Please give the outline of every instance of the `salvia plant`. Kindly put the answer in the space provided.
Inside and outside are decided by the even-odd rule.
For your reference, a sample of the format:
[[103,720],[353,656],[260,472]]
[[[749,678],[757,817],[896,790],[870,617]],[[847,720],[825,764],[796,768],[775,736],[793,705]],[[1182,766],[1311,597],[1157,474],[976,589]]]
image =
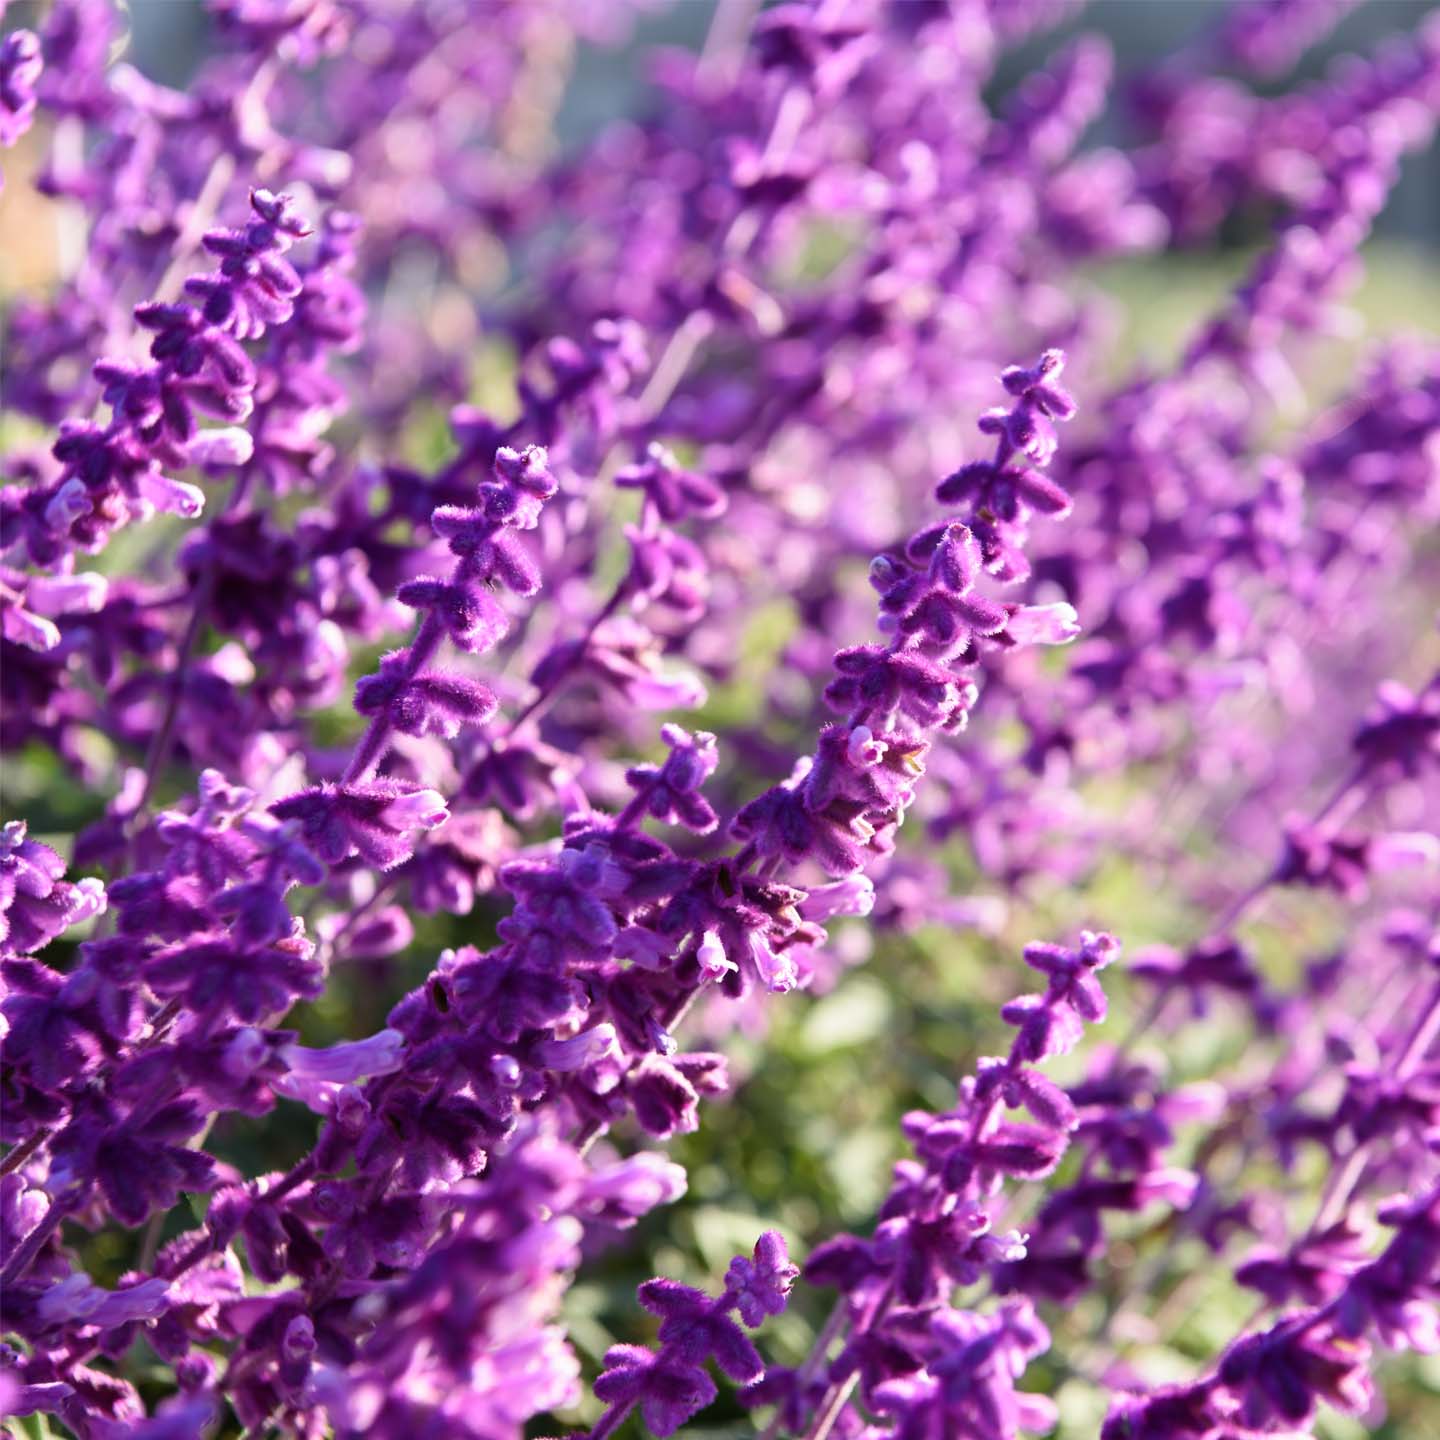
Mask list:
[[[1350,310],[1371,228],[1440,115],[1440,27],[1417,3],[1410,31],[1292,82],[1296,64],[1356,7],[1345,0],[1245,0],[1209,8],[1172,54],[1124,75],[1070,0],[818,0],[678,6],[703,38],[694,50],[642,44],[661,7],[616,0],[57,0],[11,7],[0,48],[0,139],[5,155],[0,550],[6,815],[0,837],[0,1416],[12,1434],[90,1439],[740,1436],[809,1440],[998,1440],[1049,1433],[1123,1440],[1440,1435],[1440,1325],[1440,348],[1433,334],[1366,333]],[[1250,236],[1171,346],[1127,274],[1172,276]],[[166,86],[129,62],[128,26],[181,20],[196,50],[188,83]],[[577,119],[597,72],[621,118]]]

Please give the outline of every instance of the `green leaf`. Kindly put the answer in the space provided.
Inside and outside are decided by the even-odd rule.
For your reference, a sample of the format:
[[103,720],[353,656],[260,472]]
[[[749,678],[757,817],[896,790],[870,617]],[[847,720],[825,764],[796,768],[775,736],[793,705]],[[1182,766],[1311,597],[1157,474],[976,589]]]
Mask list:
[[868,975],[851,975],[837,989],[814,1005],[800,1029],[799,1041],[802,1050],[813,1055],[869,1044],[879,1040],[889,1031],[893,1015],[891,998],[879,981]]

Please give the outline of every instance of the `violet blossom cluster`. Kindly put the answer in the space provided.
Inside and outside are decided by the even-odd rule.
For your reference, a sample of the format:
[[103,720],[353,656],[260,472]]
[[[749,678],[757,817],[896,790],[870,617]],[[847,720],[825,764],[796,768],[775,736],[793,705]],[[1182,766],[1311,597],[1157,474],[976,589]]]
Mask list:
[[[1273,84],[1354,7],[1345,0],[1236,0],[1165,61],[1130,76],[1067,0],[716,0],[699,48],[643,52],[629,113],[576,134],[566,103],[587,62],[631,66],[649,7],[562,1],[207,0],[194,75],[172,88],[133,65],[113,0],[53,0],[0,36],[6,230],[46,232],[37,280],[0,281],[0,740],[7,772],[0,883],[0,1420],[80,1440],[668,1434],[751,1411],[767,1440],[1009,1440],[1023,1434],[1214,1440],[1311,1433],[1325,1407],[1370,1421],[1408,1403],[1403,1355],[1440,1349],[1440,678],[1431,522],[1440,514],[1440,349],[1423,335],[1346,341],[1371,231],[1440,117],[1440,31],[1432,19],[1279,94]],[[722,1277],[674,1241],[717,1167],[680,1163],[746,1104],[791,1019],[863,968],[900,995],[937,935],[941,967],[999,1017],[943,1027],[954,1100],[905,1101],[874,1214],[762,1213]],[[1168,358],[1116,364],[1113,305],[1093,277],[1245,228],[1270,222],[1240,280]],[[617,1285],[649,1244],[688,1275]],[[1187,1322],[1218,1295],[1226,1340],[1201,1351]],[[1086,138],[1116,97],[1125,147]],[[1049,56],[1013,85],[1006,55],[1024,43]],[[1046,987],[1019,995],[1017,953]]]

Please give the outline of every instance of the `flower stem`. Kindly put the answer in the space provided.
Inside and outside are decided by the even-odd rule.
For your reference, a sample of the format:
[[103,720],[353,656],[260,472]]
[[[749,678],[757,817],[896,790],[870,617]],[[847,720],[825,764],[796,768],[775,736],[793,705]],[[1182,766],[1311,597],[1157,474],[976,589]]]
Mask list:
[[[1374,1139],[1357,1144],[1347,1155],[1339,1167],[1331,1171],[1327,1179],[1315,1217],[1307,1233],[1307,1238],[1323,1232],[1342,1218],[1359,1183],[1375,1145]],[[1391,1082],[1403,1082],[1423,1059],[1440,1034],[1440,981],[1432,989],[1430,999],[1417,1020],[1391,1071]]]
[[58,1200],[52,1199],[46,1212],[20,1243],[0,1274],[0,1291],[7,1289],[24,1274],[50,1236],[58,1229],[63,1218],[64,1208]]
[[20,1168],[49,1137],[45,1130],[37,1130],[14,1146],[0,1161],[0,1176],[6,1175]]

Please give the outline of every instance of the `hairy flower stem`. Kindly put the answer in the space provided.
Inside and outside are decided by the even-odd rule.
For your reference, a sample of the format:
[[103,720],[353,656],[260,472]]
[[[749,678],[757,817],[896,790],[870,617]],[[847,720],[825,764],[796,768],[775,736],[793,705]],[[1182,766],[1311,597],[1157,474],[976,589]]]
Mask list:
[[[845,1408],[859,1381],[860,1373],[857,1368],[837,1386],[832,1382],[816,1411],[816,1417],[803,1440],[826,1440]],[[969,1141],[973,1144],[983,1136],[1003,1108],[998,1084],[985,1104],[976,1109],[969,1126]],[[855,1330],[863,1333],[872,1330],[887,1314],[894,1298],[893,1281],[885,1286]],[[1024,1070],[1024,1062],[1017,1046],[1012,1048],[1005,1062],[1007,1071],[1011,1074]],[[817,1342],[817,1350],[822,1340],[828,1348],[829,1339],[823,1331]]]
[[826,1440],[846,1407],[859,1381],[859,1374],[858,1370],[847,1377],[840,1387],[836,1389],[826,1405],[820,1412],[811,1430],[807,1432],[806,1440]]
[[[1354,1146],[1338,1167],[1330,1171],[1313,1221],[1307,1232],[1307,1238],[1323,1232],[1343,1217],[1375,1147],[1375,1140],[1368,1140]],[[1407,1079],[1424,1059],[1440,1034],[1440,982],[1437,982],[1391,1069],[1391,1079],[1397,1083]]]
[[[353,784],[366,778],[376,767],[383,756],[384,748],[395,726],[388,713],[383,712],[373,719],[357,743],[344,773],[344,784]],[[434,656],[445,636],[445,624],[433,608],[421,623],[408,649],[403,675],[406,680],[414,677]],[[468,555],[455,572],[457,583],[474,577],[472,558]]]
[[588,1432],[586,1440],[605,1440],[614,1433],[635,1408],[635,1401],[612,1404]]
[[[835,1302],[804,1360],[796,1373],[796,1389],[803,1393],[805,1386],[824,1362],[832,1345],[845,1331],[848,1320],[849,1306],[842,1297]],[[761,1434],[758,1440],[776,1440],[783,1428],[782,1419],[783,1411],[779,1407]]]
[[[143,763],[144,781],[134,812],[126,820],[127,839],[132,840],[145,821],[155,786],[170,756],[190,665],[207,621],[218,577],[218,565],[213,556],[203,570],[191,600],[191,611],[166,685],[166,707],[160,723],[153,735]],[[237,476],[219,518],[231,515],[245,503],[254,471],[252,462],[245,465]],[[264,430],[264,411],[254,425],[257,442]]]
[[60,1201],[52,1199],[45,1213],[34,1227],[18,1245],[0,1275],[0,1292],[13,1285],[27,1270],[51,1235],[59,1228],[65,1213],[65,1208]]
[[[833,1383],[827,1390],[825,1397],[817,1407],[814,1418],[802,1440],[826,1440],[845,1409],[859,1382],[860,1372],[858,1367],[837,1385]],[[893,1297],[893,1287],[888,1284],[877,1297],[864,1317],[854,1328],[860,1331],[869,1330],[882,1319],[889,1310]]]
[[42,1129],[38,1129],[10,1149],[0,1162],[0,1175],[6,1175],[20,1168],[49,1138],[49,1133]]
[[[662,1022],[666,1030],[674,1030],[690,1012],[709,982],[704,981],[692,989],[667,1011]],[[582,1158],[587,1155],[602,1136],[607,1132],[609,1127],[606,1122],[597,1119],[585,1122],[570,1142]]]
[[542,714],[559,696],[563,689],[565,681],[582,661],[589,643],[600,626],[617,611],[628,593],[628,571],[604,605],[592,618],[577,644],[574,654],[565,665],[556,667],[536,693],[507,725],[501,738],[508,740],[514,737],[525,723]]
[[160,723],[153,735],[143,763],[144,779],[138,803],[127,823],[132,834],[145,821],[151,796],[160,773],[169,758],[189,667],[205,624],[216,581],[215,566],[207,565],[194,592],[190,614],[166,687],[166,706]]
[[760,0],[718,0],[704,43],[700,60],[700,72],[703,78],[718,90],[731,83],[744,57],[745,41],[760,5]]
[[[155,289],[154,299],[168,302],[179,293],[188,263],[214,219],[235,171],[235,158],[229,151],[217,155],[188,210],[184,223],[174,242],[169,263]],[[279,73],[279,63],[271,56],[259,65],[245,90],[235,101],[235,114],[242,115],[248,110],[262,106]],[[254,165],[253,176],[263,182],[274,170],[275,158],[263,154]]]
[[180,999],[172,997],[160,1007],[147,1023],[146,1032],[139,1048],[145,1048],[156,1043],[163,1038],[164,1034],[184,1006]]

